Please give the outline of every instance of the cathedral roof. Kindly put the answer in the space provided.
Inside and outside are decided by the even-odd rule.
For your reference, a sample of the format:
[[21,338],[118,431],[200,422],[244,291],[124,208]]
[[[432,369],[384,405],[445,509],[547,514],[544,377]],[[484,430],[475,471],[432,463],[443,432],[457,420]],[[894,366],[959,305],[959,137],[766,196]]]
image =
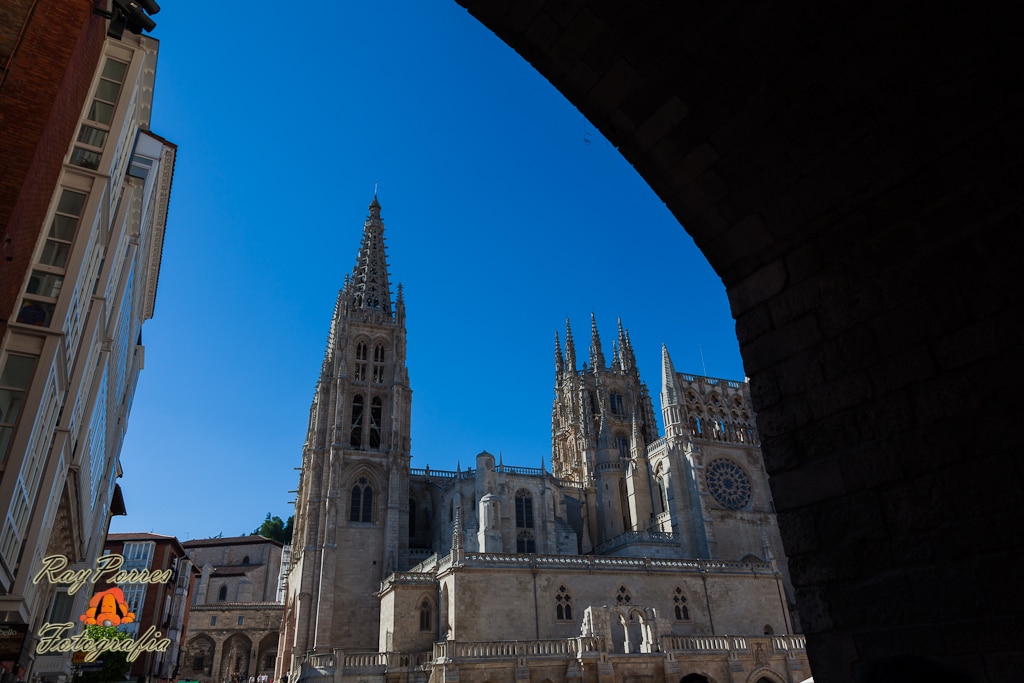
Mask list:
[[187,548],[194,547],[219,546],[232,545],[255,544],[260,544],[267,543],[279,546],[283,546],[283,544],[275,540],[257,535],[249,535],[245,536],[220,538],[196,539],[183,542],[182,545]]

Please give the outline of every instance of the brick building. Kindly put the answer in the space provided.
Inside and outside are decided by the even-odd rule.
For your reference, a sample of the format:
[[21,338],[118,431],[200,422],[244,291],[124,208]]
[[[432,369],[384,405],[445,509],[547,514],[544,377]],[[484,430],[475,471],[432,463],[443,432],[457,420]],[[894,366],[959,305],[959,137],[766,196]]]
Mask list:
[[63,621],[84,611],[88,590],[69,596],[64,586],[32,581],[46,556],[64,556],[73,570],[90,568],[101,553],[110,515],[125,512],[116,481],[121,472],[119,455],[144,354],[140,329],[153,312],[177,147],[149,130],[158,46],[152,38],[126,33],[119,40],[106,36],[108,20],[93,12],[94,3],[75,0],[14,1],[0,6],[0,322],[0,621],[22,634],[20,643],[8,643],[0,664],[4,673],[58,681],[70,675],[70,656],[35,654],[39,630],[44,623]]
[[124,559],[123,570],[142,569],[153,571],[170,570],[170,576],[167,582],[120,584],[127,603],[135,615],[135,621],[121,628],[137,640],[151,627],[156,628],[172,645],[164,652],[144,652],[132,665],[128,675],[139,683],[169,683],[177,679],[181,661],[181,652],[189,616],[189,603],[198,572],[177,538],[150,533],[118,533],[108,535],[105,547],[105,554],[121,555]]

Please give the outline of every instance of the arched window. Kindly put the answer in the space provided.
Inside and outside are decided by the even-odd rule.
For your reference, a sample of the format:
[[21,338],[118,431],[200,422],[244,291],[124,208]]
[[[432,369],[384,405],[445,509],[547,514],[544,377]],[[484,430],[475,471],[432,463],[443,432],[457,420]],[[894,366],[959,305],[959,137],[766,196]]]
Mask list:
[[432,609],[430,601],[426,598],[424,598],[420,606],[420,631],[432,631],[433,629]]
[[555,600],[556,606],[556,617],[558,620],[569,621],[573,620],[572,614],[571,597],[564,585],[559,587]]
[[381,344],[377,344],[374,349],[373,378],[374,383],[381,384],[384,382],[384,349]]
[[361,448],[362,444],[362,432],[363,416],[364,400],[362,395],[357,395],[353,397],[351,422],[350,441],[351,448]]
[[242,563],[243,565],[247,565],[250,563],[250,559],[248,555],[247,555],[243,557]]
[[674,592],[673,597],[675,619],[681,621],[688,621],[690,618],[687,602],[687,600],[680,587],[677,587]]
[[524,489],[517,490],[515,501],[516,511],[516,527],[523,529],[530,529],[534,528],[532,498],[530,492]]
[[373,497],[373,491],[366,477],[360,477],[351,492],[350,521],[357,522],[372,522]]
[[372,450],[380,447],[381,439],[382,401],[381,397],[373,397],[371,404],[369,446]]
[[219,590],[218,597],[218,601],[226,601],[228,589],[226,585],[222,585]]
[[616,445],[620,458],[627,459],[630,457],[630,446],[629,439],[623,435],[619,434],[615,438]]
[[609,405],[611,413],[616,415],[620,415],[624,413],[623,404],[623,399],[621,394],[616,392],[611,392],[609,396]]
[[622,516],[624,530],[629,530],[633,528],[632,517],[632,512],[630,507],[626,480],[620,479],[618,483],[620,503],[620,508]]
[[356,359],[353,377],[355,381],[365,381],[366,377],[367,346],[365,342],[359,342],[356,347]]
[[522,529],[517,532],[517,553],[531,554],[536,552],[535,537],[533,531],[528,529]]

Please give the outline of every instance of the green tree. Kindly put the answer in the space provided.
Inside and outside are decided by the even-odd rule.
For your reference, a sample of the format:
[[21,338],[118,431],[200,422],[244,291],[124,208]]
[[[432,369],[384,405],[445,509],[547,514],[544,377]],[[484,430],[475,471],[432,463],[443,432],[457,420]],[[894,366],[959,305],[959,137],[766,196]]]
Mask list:
[[[76,683],[106,683],[123,681],[130,670],[131,664],[128,660],[126,652],[113,652],[107,651],[100,655],[102,666],[101,670],[83,672],[75,678]],[[122,640],[130,638],[129,634],[112,626],[86,625],[84,631],[87,636],[93,640],[110,639]]]
[[287,544],[291,542],[292,536],[294,516],[290,516],[286,522],[277,516],[273,516],[268,512],[265,519],[261,525],[255,529],[252,533],[258,535]]

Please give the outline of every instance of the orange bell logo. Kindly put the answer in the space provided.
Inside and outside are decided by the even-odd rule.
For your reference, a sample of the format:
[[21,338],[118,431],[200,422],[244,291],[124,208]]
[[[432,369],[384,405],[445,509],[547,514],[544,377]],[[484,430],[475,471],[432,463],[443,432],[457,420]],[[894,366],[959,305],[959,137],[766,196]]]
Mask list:
[[121,589],[117,587],[95,593],[85,613],[78,618],[88,625],[115,626],[132,623],[135,619],[135,615],[126,602]]

